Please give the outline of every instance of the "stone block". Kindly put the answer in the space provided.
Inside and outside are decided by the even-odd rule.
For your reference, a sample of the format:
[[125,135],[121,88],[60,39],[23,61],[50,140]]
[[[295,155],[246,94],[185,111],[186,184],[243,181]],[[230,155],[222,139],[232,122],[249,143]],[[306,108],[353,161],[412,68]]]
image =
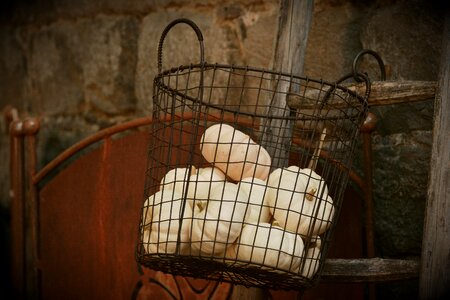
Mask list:
[[82,69],[79,60],[73,50],[70,40],[73,33],[66,26],[55,28],[47,28],[37,31],[24,31],[30,46],[27,50],[27,71],[26,78],[28,87],[25,98],[28,106],[30,110],[37,114],[77,113],[83,101]]
[[244,32],[242,42],[242,54],[244,63],[253,66],[265,68],[271,68],[272,66],[274,44],[277,33],[279,7],[279,3],[267,3],[263,10],[253,11],[246,10],[244,14],[240,17],[239,23],[242,31]]
[[0,94],[0,109],[9,104],[14,104],[17,108],[22,107],[24,94],[26,87],[26,64],[25,53],[21,44],[20,38],[18,34],[20,32],[16,29],[11,27],[0,27]]
[[[204,13],[195,13],[188,10],[183,13],[177,12],[160,12],[147,15],[142,21],[141,29],[138,46],[138,60],[136,74],[136,95],[138,99],[137,110],[142,113],[147,114],[152,110],[153,79],[158,74],[157,65],[157,50],[161,34],[166,26],[172,21],[178,18],[183,17],[190,19],[197,24],[201,31],[204,38],[205,61],[212,62],[226,63],[229,52],[227,45],[227,40],[223,28],[215,23],[212,14]],[[162,70],[183,65],[196,64],[200,63],[200,45],[194,31],[187,24],[178,24],[170,30],[163,42],[162,57]]]
[[306,76],[317,79],[323,79],[329,81],[334,81],[351,72],[352,64],[354,58],[361,49],[359,37],[359,32],[362,20],[367,9],[349,1],[342,3],[330,3],[330,1],[320,1],[315,3],[314,10],[310,32],[308,38],[308,43],[306,52],[304,72]]
[[425,1],[395,1],[393,4],[374,9],[367,19],[367,23],[361,32],[361,42],[363,47],[377,51],[383,59],[389,70],[388,78],[392,80],[436,80],[438,74],[442,41],[443,19],[443,12],[433,7],[433,5]]
[[424,213],[428,179],[430,152],[432,137],[430,131],[415,131],[408,133],[400,133],[387,136],[374,135],[374,175],[375,217],[376,238],[379,255],[390,257],[396,257],[408,255],[420,255]]
[[434,99],[428,99],[430,100],[408,103],[384,106],[376,106],[371,108],[371,111],[379,118],[379,122],[377,124],[377,131],[379,134],[384,136],[399,133],[406,133],[412,131],[432,131],[433,125]]
[[102,113],[109,115],[125,114],[134,111],[136,100],[134,93],[135,75],[137,60],[136,56],[139,25],[138,20],[134,17],[114,17],[107,16],[98,18],[89,22],[83,22],[79,27],[81,47],[76,47],[82,64],[84,95],[86,104],[93,109],[98,110]]
[[134,109],[135,102],[134,91],[134,75],[136,63],[136,56],[138,24],[134,17],[99,17],[92,20],[83,20],[76,22],[67,22],[55,23],[45,28],[28,32],[30,43],[28,58],[28,79],[30,88],[28,98],[34,100],[30,102],[31,109],[36,112],[44,112],[48,114],[71,114],[95,110],[104,115],[112,115],[129,112]]
[[[224,3],[214,8],[200,12],[188,8],[179,11],[167,10],[149,14],[143,18],[139,40],[137,69],[136,76],[136,95],[138,99],[138,111],[148,114],[152,108],[153,79],[157,72],[157,49],[160,36],[163,30],[172,20],[182,17],[189,18],[197,24],[204,36],[205,61],[211,63],[246,65],[251,64],[261,67],[268,67],[272,54],[272,46],[273,38],[276,28],[276,15],[278,11],[278,4],[274,1],[265,1],[264,5],[252,6],[249,0],[239,4],[232,4]],[[200,63],[199,50],[199,44],[193,31],[186,24],[179,24],[172,28],[164,40],[162,56],[162,69],[181,65]]]

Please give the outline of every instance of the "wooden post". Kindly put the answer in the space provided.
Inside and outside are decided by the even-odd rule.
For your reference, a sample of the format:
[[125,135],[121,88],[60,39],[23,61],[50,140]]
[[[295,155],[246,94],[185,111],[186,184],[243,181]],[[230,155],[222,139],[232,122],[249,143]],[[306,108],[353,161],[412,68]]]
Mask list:
[[[303,74],[304,62],[308,35],[310,28],[313,12],[313,0],[282,0],[280,3],[280,9],[278,29],[275,43],[274,56],[272,64],[272,69],[278,71],[293,74],[299,76]],[[293,124],[287,124],[287,121],[279,117],[289,117],[289,110],[284,108],[288,107],[286,96],[282,92],[299,92],[299,86],[291,85],[286,81],[280,82],[275,74],[272,83],[272,89],[279,92],[269,102],[270,107],[267,113],[269,117],[274,117],[274,119],[269,118],[267,123],[263,125],[263,136],[261,140],[261,144],[266,147],[272,159],[272,167],[283,167],[287,162],[289,145],[291,141],[291,133]]]
[[419,299],[443,299],[450,296],[450,12],[447,8],[444,29],[440,76],[435,101],[433,140],[426,212],[423,236]]
[[282,0],[280,3],[280,9],[278,30],[275,43],[275,50],[272,65],[272,69],[292,73],[296,75],[303,75],[304,62],[308,36],[312,19],[314,0],[301,0],[297,1],[291,0]]

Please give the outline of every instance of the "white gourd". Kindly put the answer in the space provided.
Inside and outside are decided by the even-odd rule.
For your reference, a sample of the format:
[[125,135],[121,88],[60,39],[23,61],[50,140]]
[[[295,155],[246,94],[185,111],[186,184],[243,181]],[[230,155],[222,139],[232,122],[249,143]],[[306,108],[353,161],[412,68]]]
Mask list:
[[296,166],[291,166],[287,168],[280,168],[273,171],[270,175],[268,181],[268,187],[265,200],[268,204],[274,218],[281,226],[289,231],[296,232],[304,236],[314,236],[319,235],[326,231],[331,224],[332,219],[334,215],[334,208],[332,199],[328,194],[328,189],[324,180],[316,173],[310,169],[301,169]]
[[142,213],[143,227],[146,228],[150,225],[155,208],[155,207],[161,203],[171,202],[173,197],[174,197],[174,191],[169,189],[165,190],[161,190],[150,196],[145,200],[143,207]]
[[247,224],[245,225],[239,238],[236,243],[232,245],[234,252],[228,251],[228,258],[232,259],[234,255],[240,261],[263,265],[272,268],[285,271],[298,272],[299,267],[301,260],[301,256],[304,250],[304,243],[300,236],[294,233],[286,231],[280,227],[267,223],[261,223],[257,224]]
[[149,244],[150,240],[150,230],[148,228],[144,228],[142,234],[143,239],[142,240],[143,244],[142,244],[146,253],[151,253],[150,250]]
[[215,186],[211,191],[207,204],[204,209],[195,213],[192,224],[191,247],[194,253],[199,253],[206,256],[222,256],[228,246],[234,242],[240,234],[246,217],[250,212],[251,208],[248,204],[248,198],[246,194],[239,190],[237,185],[227,181],[224,185]]
[[[175,191],[180,194],[184,196],[185,188],[187,187],[187,183],[189,176],[189,168],[175,168],[166,173],[166,174],[162,179],[160,183],[160,190],[167,189]],[[191,166],[191,176],[196,174],[196,168],[193,166]]]
[[225,184],[226,178],[222,171],[217,168],[213,167],[208,167],[206,168],[199,168],[196,174],[191,176],[189,179],[189,183],[188,192],[187,196],[189,200],[193,202],[202,209],[205,205],[206,201],[209,197],[211,190],[216,186]]
[[246,221],[250,223],[266,223],[270,222],[271,218],[271,213],[268,205],[265,201],[265,195],[267,187],[267,183],[263,180],[256,178],[249,177],[242,179],[239,183],[239,188],[243,190],[248,196],[249,200],[249,204],[252,208],[251,212]]
[[311,238],[311,243],[309,248],[306,251],[306,256],[304,259],[304,265],[300,267],[301,271],[301,275],[310,279],[315,275],[318,270],[319,266],[319,262],[321,253],[321,240],[319,236],[318,236]]
[[238,181],[246,177],[256,177],[265,181],[270,171],[271,159],[269,154],[264,148],[253,141],[249,136],[227,124],[216,124],[207,128],[201,138],[200,147],[201,152],[205,159],[220,169],[233,180]]
[[171,201],[162,201],[154,206],[152,217],[152,221],[149,229],[150,233],[147,241],[143,241],[149,243],[146,248],[149,253],[175,253],[177,245],[179,229],[181,228],[179,239],[180,243],[180,254],[186,253],[189,247],[189,234],[191,229],[192,215],[192,207],[190,207],[189,202],[186,201],[184,211],[183,208],[183,202],[185,202],[181,194],[168,190],[164,192],[164,200],[169,197],[169,194],[172,193],[171,197]]

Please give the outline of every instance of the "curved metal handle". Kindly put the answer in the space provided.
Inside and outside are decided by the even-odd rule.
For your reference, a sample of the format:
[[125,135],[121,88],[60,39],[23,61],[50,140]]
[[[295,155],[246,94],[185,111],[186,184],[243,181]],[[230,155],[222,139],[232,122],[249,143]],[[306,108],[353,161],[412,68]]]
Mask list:
[[[366,73],[363,73],[358,72],[354,73],[348,74],[336,81],[336,84],[339,84],[350,78],[352,78],[356,81],[358,82],[362,82],[364,81],[366,88],[364,98],[366,101],[369,97],[371,92],[371,83],[370,79]],[[330,92],[332,91],[331,89]]]
[[334,86],[331,87],[326,93],[320,106],[320,109],[323,109],[328,100],[331,96],[332,93],[337,89],[337,85],[343,82],[348,79],[352,78],[356,81],[363,82],[364,80],[366,88],[364,98],[363,96],[364,101],[367,101],[370,95],[371,91],[371,83],[369,78],[367,74],[363,73],[351,73],[342,77],[336,81]]
[[386,72],[384,63],[380,55],[376,52],[372,50],[368,49],[364,49],[357,54],[354,59],[352,67],[352,71],[355,81],[359,82],[363,81],[357,76],[362,73],[357,71],[357,66],[358,62],[363,55],[368,54],[369,54],[374,57],[377,61],[380,68],[381,76],[381,80],[384,81],[386,80]]
[[[162,32],[158,46],[157,62],[158,70],[158,74],[161,74],[162,70],[162,51],[164,40],[169,31],[176,25],[180,23],[184,23],[190,26],[196,33],[200,48],[200,67],[199,90],[198,101],[194,102],[193,112],[197,114],[197,118],[200,118],[201,111],[199,108],[203,101],[204,66],[205,66],[204,55],[204,51],[203,36],[199,28],[192,20],[185,18],[180,18],[174,20],[168,24]],[[175,253],[179,253],[180,241],[182,225],[180,224],[178,231],[176,247]],[[195,143],[191,143],[189,151],[189,161],[193,161]],[[197,126],[194,126],[194,139],[199,135],[199,129],[198,129],[200,122],[197,122]],[[186,201],[182,201],[180,212],[185,212]],[[172,93],[172,105],[174,105],[176,101],[176,97],[175,93]],[[184,199],[187,199],[187,188],[185,191]],[[191,168],[188,172],[188,177],[192,176],[191,175]],[[172,110],[172,114],[176,111]]]
[[[366,54],[369,54],[374,57],[377,61],[380,68],[380,76],[382,81],[386,80],[386,72],[384,63],[380,55],[376,52],[372,50],[368,49],[364,49],[358,53],[355,57],[353,61],[352,68],[352,73],[346,75],[336,81],[337,84],[341,83],[348,79],[353,78],[357,82],[364,82],[366,87],[364,98],[367,100],[369,98],[371,91],[371,82],[369,77],[367,73],[363,73],[357,70],[358,63],[362,56]],[[330,89],[326,95],[325,100],[327,100],[331,93],[335,89]]]
[[158,73],[161,73],[162,69],[162,51],[164,39],[171,28],[180,23],[184,23],[190,26],[195,32],[197,36],[200,46],[200,62],[203,66],[204,62],[204,53],[203,36],[199,28],[192,20],[184,18],[178,18],[180,19],[176,19],[167,25],[163,32],[162,32],[158,46],[158,53],[157,57],[158,69]]

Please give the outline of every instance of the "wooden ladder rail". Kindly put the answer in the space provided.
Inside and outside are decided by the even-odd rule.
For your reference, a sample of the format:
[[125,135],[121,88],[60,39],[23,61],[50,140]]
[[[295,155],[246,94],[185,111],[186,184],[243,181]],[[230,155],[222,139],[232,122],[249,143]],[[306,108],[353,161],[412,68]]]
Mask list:
[[[368,258],[352,259],[326,259],[321,277],[321,281],[334,282],[381,282],[419,278],[420,270],[420,257],[409,259],[387,259],[376,257],[373,248],[373,233],[371,172],[371,168],[366,168],[363,178],[351,172],[351,179],[364,191],[365,205],[365,213],[368,217],[365,226],[370,229],[365,234],[370,238],[366,241],[368,250]],[[370,107],[382,105],[389,105],[429,100],[434,99],[436,92],[437,82],[433,81],[378,81],[372,83],[372,89],[371,94],[368,100]],[[361,131],[363,136],[364,150],[366,159],[371,151],[371,134],[375,129],[374,122],[369,122],[364,125]],[[365,90],[364,84],[350,84],[349,89],[354,90],[359,93]],[[369,188],[367,188],[367,182],[369,182]]]

